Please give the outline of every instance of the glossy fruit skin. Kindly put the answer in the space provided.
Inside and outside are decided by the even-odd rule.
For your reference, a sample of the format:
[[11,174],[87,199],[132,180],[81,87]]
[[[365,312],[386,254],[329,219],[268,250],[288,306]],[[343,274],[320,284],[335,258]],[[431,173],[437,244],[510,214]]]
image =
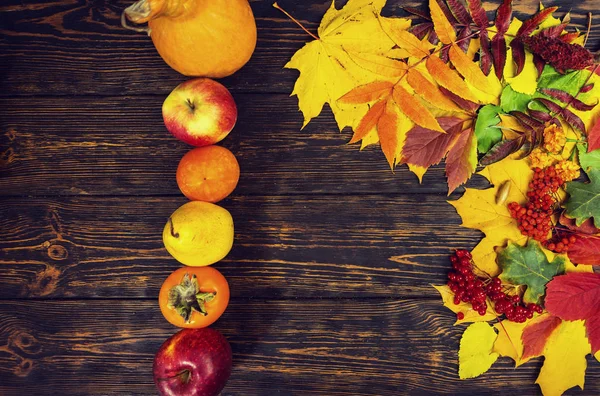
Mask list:
[[[208,326],[215,322],[225,311],[229,301],[230,295],[229,285],[226,279],[219,271],[212,267],[182,267],[170,274],[164,282],[159,293],[159,306],[164,317],[172,324],[178,327],[185,328],[203,328]],[[192,275],[196,275],[200,292],[214,292],[216,294],[213,300],[205,303],[207,314],[206,316],[199,312],[193,311],[191,321],[186,323],[183,317],[177,313],[175,309],[169,306],[168,302],[169,298],[169,291],[180,283],[186,273]]]
[[179,164],[176,174],[177,183],[181,191],[188,199],[215,203],[229,196],[235,189],[239,180],[240,172],[239,165],[233,153],[224,147],[212,145],[193,149],[184,155]]
[[[224,336],[216,330],[208,328],[201,329],[184,329],[173,335],[162,344],[155,356],[153,366],[153,377],[160,395],[169,396],[216,396],[221,392],[230,376],[232,367],[232,353],[230,345]],[[186,373],[190,373],[186,381]]]
[[234,99],[226,87],[216,81],[206,78],[195,78],[180,84],[169,94],[163,103],[162,109],[163,119],[167,130],[176,138],[188,144],[198,147],[212,145],[224,139],[233,129],[237,120],[237,109]]
[[232,248],[234,237],[234,227],[232,215],[225,209],[212,203],[197,201],[191,201],[178,208],[169,218],[163,230],[163,241],[167,250],[173,257],[184,265],[193,266],[203,266],[210,265],[224,258]]

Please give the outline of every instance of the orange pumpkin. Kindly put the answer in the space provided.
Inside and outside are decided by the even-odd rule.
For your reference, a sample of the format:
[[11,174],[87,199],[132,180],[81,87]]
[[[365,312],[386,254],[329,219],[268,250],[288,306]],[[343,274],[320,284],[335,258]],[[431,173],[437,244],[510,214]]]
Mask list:
[[[256,26],[252,11],[247,0],[140,0],[124,10],[122,17],[123,26],[132,30],[148,32],[160,56],[174,69],[187,76],[201,76],[219,78],[231,75],[248,62],[255,48],[256,42]],[[127,19],[137,24],[148,23],[148,28],[131,27],[127,25]]]

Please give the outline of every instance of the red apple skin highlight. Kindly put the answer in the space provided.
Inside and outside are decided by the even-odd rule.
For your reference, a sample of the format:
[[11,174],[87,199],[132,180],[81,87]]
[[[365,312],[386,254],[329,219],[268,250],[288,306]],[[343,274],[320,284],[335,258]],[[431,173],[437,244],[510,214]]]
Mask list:
[[231,132],[237,120],[237,107],[231,94],[222,84],[207,78],[196,78],[187,81],[177,86],[164,101],[162,108],[163,117],[166,128],[178,139],[193,146],[200,147],[214,144],[222,140]]
[[173,335],[162,344],[155,356],[153,367],[154,381],[161,396],[216,396],[224,387],[231,373],[232,363],[232,354],[230,346],[225,337],[219,331],[209,328],[200,329],[184,329]]

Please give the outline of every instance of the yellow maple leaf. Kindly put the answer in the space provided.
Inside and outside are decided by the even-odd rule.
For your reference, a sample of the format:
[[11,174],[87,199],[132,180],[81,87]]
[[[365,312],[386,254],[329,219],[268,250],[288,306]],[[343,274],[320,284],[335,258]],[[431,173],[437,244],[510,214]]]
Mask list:
[[587,367],[586,355],[591,353],[591,347],[586,336],[586,332],[584,321],[580,320],[578,321],[563,321],[560,325],[551,335],[546,344],[544,351],[545,360],[536,382],[540,387],[544,396],[560,396],[568,389],[578,385],[582,390],[584,388],[586,367]]
[[512,358],[515,362],[515,366],[517,367],[529,359],[522,361],[521,359],[523,352],[523,343],[521,338],[524,328],[530,323],[528,322],[519,323],[506,320],[499,322],[494,325],[498,332],[498,336],[493,347],[493,351],[497,353],[501,356],[506,356]]
[[[525,161],[519,160],[506,159],[486,167],[480,174],[491,182],[493,187],[483,190],[467,188],[464,194],[460,199],[453,201],[448,201],[462,218],[461,226],[482,231],[486,236],[472,251],[473,259],[477,268],[492,276],[496,276],[500,271],[496,261],[496,254],[493,247],[506,245],[509,240],[520,245],[526,243],[527,237],[522,235],[517,226],[516,220],[512,218],[506,204],[514,201],[522,204],[527,201],[526,192],[533,173]],[[496,198],[500,187],[506,182],[510,183],[510,188],[506,202],[496,204]]]
[[[381,59],[395,44],[382,28],[380,20],[384,20],[395,30],[407,29],[410,25],[410,20],[401,18],[382,18],[379,14],[386,0],[350,0],[341,10],[336,9],[333,0],[330,7],[324,16],[318,29],[318,39],[308,43],[298,51],[284,67],[298,69],[300,73],[291,95],[297,95],[300,109],[304,117],[303,128],[313,118],[320,114],[325,103],[329,104],[340,130],[347,126],[354,126],[354,121],[362,117],[367,110],[367,105],[343,105],[335,101],[356,86],[381,78],[395,78],[396,72],[390,70],[394,62]],[[374,55],[373,59],[363,55],[368,53]]]
[[498,358],[498,353],[492,351],[497,335],[493,327],[484,322],[480,322],[471,324],[462,335],[458,354],[459,358],[459,377],[462,379],[473,378],[485,373]]
[[498,318],[493,308],[489,305],[485,315],[481,315],[473,309],[470,303],[466,302],[462,302],[458,305],[453,303],[454,294],[447,285],[439,286],[432,285],[440,294],[442,298],[443,305],[455,313],[463,312],[464,318],[455,322],[455,325],[472,322],[485,322]]

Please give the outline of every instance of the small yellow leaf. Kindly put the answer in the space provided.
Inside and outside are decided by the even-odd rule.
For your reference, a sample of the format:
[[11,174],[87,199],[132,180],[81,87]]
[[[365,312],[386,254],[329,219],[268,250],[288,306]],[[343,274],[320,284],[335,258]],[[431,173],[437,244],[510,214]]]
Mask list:
[[586,355],[591,353],[591,347],[586,336],[586,331],[583,320],[578,321],[563,321],[559,326],[551,335],[546,344],[544,351],[545,360],[536,382],[540,387],[544,396],[560,396],[567,390],[575,386],[579,386],[583,391],[585,380],[585,373],[587,366]]
[[421,96],[432,105],[440,109],[455,112],[463,112],[454,102],[440,91],[436,85],[426,78],[420,72],[413,68],[408,70],[407,80],[408,84],[415,90],[415,92]]
[[398,84],[395,84],[393,91],[393,99],[400,110],[410,119],[416,124],[428,129],[438,131],[442,133],[445,133],[433,115],[429,111],[420,101],[420,100],[408,92]]
[[338,103],[355,104],[359,104],[372,102],[386,97],[390,95],[394,84],[387,81],[376,81],[358,86],[347,93],[338,99]]
[[453,43],[456,39],[456,33],[453,27],[446,17],[437,1],[435,0],[429,0],[429,5],[431,17],[434,25],[434,29],[437,34],[440,41],[444,44],[448,44]]
[[464,99],[466,99],[479,104],[478,98],[471,91],[463,79],[437,56],[430,56],[426,61],[426,67],[433,78],[442,86]]
[[515,362],[516,367],[524,363],[521,359],[523,352],[523,345],[521,337],[524,329],[528,324],[528,322],[520,323],[504,320],[494,325],[498,332],[498,337],[494,344],[493,351],[498,353],[501,356],[506,356],[512,358]]
[[408,167],[410,171],[416,175],[418,179],[420,184],[422,184],[422,180],[424,175],[427,171],[428,169],[424,167],[417,165],[411,164],[407,164]]
[[487,78],[480,69],[479,65],[473,62],[456,44],[452,44],[449,51],[450,60],[458,72],[463,76],[466,81],[478,89],[484,92],[489,91],[490,85]]
[[430,50],[434,47],[429,42],[420,40],[411,33],[406,30],[397,28],[388,24],[384,21],[382,21],[382,26],[389,36],[399,48],[404,50],[412,57],[418,60],[422,59],[430,54]]
[[386,77],[395,78],[399,78],[405,74],[409,66],[405,63],[385,56],[374,54],[368,54],[357,52],[348,52],[348,54],[353,61],[359,66],[373,73]]
[[477,312],[473,310],[471,304],[466,302],[462,302],[457,305],[453,303],[454,294],[447,285],[439,286],[432,285],[439,292],[443,302],[443,305],[455,313],[462,312],[464,315],[464,319],[455,321],[455,325],[464,323],[475,322],[481,322],[493,320],[497,318],[494,310],[489,305],[485,315],[481,316]]
[[497,337],[493,327],[486,323],[481,322],[472,324],[466,329],[461,338],[459,352],[459,377],[462,379],[473,378],[485,373],[498,358],[498,353],[492,352],[493,345]]

